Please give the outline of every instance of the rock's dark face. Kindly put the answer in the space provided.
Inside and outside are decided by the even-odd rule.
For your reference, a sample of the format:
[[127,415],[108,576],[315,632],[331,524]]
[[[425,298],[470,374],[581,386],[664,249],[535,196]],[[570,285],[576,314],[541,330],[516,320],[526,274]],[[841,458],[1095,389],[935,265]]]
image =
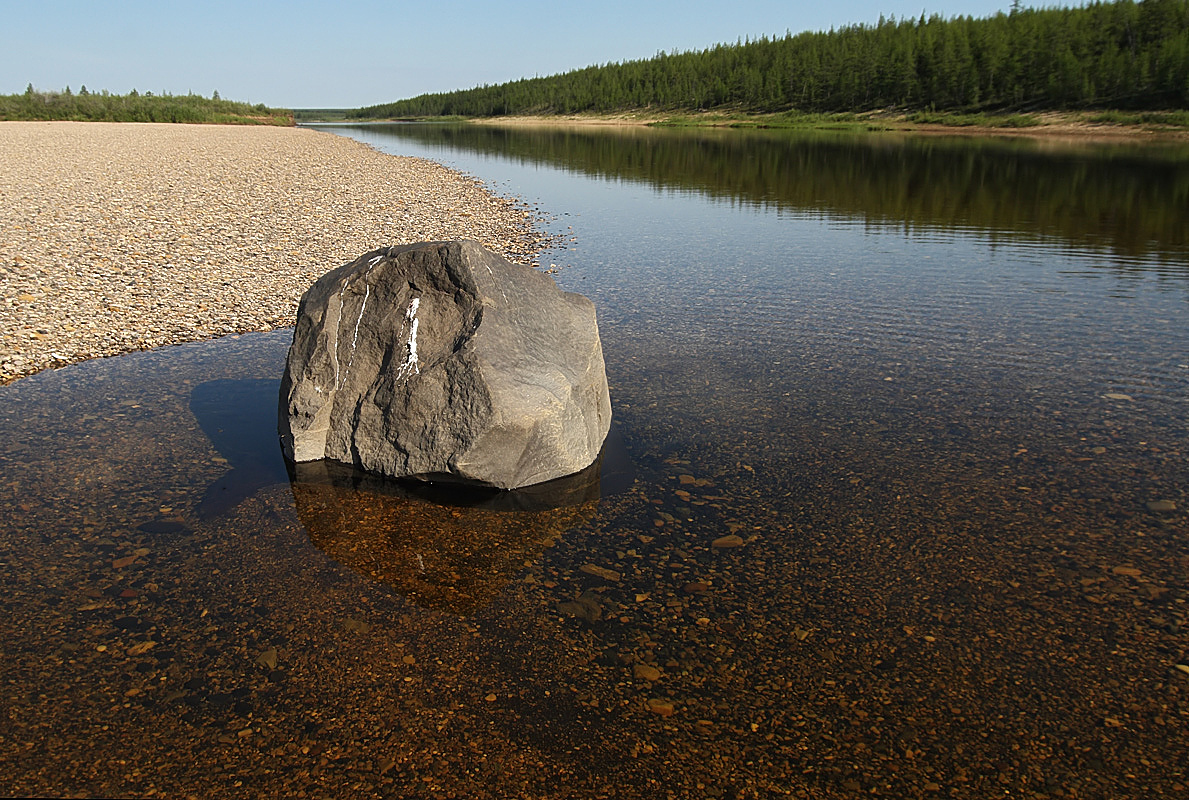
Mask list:
[[562,292],[549,277],[495,255],[473,241],[421,243],[372,252],[324,276],[303,296],[281,390],[280,430],[287,457],[299,462],[329,458],[393,477],[443,478],[506,489],[528,486],[578,472],[596,460],[610,425],[610,401],[593,303],[580,295]]

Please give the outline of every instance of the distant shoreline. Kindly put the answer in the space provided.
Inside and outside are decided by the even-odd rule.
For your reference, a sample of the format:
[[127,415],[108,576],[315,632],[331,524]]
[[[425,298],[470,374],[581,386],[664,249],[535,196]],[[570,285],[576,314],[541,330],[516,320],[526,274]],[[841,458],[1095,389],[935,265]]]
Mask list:
[[772,115],[732,115],[711,113],[677,116],[641,112],[599,115],[594,114],[490,117],[465,119],[467,123],[496,126],[661,127],[778,129],[920,134],[925,135],[1017,137],[1081,140],[1189,141],[1189,129],[1184,128],[1089,122],[1089,115],[1070,112],[1044,112],[1033,115],[1038,123],[1024,127],[1011,127],[995,125],[960,125],[913,122],[904,114],[864,114],[845,121],[808,121],[803,124],[787,124]]
[[[1112,111],[1082,112],[1049,111],[1017,115],[910,114],[901,112],[879,112],[805,115],[801,117],[779,114],[764,115],[741,113],[705,112],[675,115],[646,111],[630,111],[610,114],[520,115],[475,117],[299,120],[298,126],[327,124],[438,123],[448,122],[491,126],[628,128],[634,127],[687,128],[720,128],[909,134],[939,136],[998,137],[1077,141],[1189,142],[1189,127],[1171,123],[1129,121],[1149,117],[1161,117],[1161,113]],[[1123,121],[1100,121],[1102,117],[1113,117]],[[928,121],[914,120],[915,116],[925,116]]]

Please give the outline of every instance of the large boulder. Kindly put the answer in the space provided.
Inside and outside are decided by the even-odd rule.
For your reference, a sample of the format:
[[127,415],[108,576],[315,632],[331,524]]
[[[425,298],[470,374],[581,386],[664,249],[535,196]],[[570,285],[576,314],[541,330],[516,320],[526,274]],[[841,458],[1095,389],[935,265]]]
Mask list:
[[281,388],[280,432],[285,455],[296,462],[331,459],[393,477],[459,481],[505,489],[528,486],[577,472],[595,462],[610,426],[610,401],[593,303],[579,294],[562,292],[548,276],[495,255],[473,240],[416,244],[373,251],[323,276],[304,294]]

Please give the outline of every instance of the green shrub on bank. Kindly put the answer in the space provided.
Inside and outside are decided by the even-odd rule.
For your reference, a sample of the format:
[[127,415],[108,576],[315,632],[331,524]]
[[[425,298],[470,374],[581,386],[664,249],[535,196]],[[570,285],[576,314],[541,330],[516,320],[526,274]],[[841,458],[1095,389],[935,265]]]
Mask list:
[[1132,112],[1111,110],[1097,113],[1088,117],[1087,121],[1092,123],[1182,128],[1189,128],[1189,111],[1166,111]]
[[908,121],[918,124],[931,124],[954,127],[1020,128],[1034,127],[1042,124],[1040,119],[1032,115],[1023,114],[1001,115],[978,113],[972,114],[933,112],[917,112],[907,116]]
[[76,94],[68,87],[61,92],[36,91],[31,83],[23,94],[0,95],[0,120],[61,120],[84,121],[196,123],[219,124],[256,124],[290,126],[294,124],[292,111],[221,99],[216,91],[210,99],[192,93],[185,95],[155,94],[148,92],[141,94],[134,89],[128,95],[115,95],[106,91],[91,93],[83,86]]

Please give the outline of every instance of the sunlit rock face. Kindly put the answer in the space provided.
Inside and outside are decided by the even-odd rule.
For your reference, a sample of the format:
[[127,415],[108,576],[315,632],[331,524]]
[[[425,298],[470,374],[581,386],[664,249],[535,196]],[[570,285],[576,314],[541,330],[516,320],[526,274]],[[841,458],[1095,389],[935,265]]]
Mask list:
[[330,459],[392,477],[458,481],[503,489],[528,486],[579,472],[596,460],[610,426],[610,401],[593,303],[583,296],[561,291],[550,277],[506,260],[470,240],[419,244],[374,251],[321,277],[303,296],[281,389],[280,429],[285,456],[296,462]]

